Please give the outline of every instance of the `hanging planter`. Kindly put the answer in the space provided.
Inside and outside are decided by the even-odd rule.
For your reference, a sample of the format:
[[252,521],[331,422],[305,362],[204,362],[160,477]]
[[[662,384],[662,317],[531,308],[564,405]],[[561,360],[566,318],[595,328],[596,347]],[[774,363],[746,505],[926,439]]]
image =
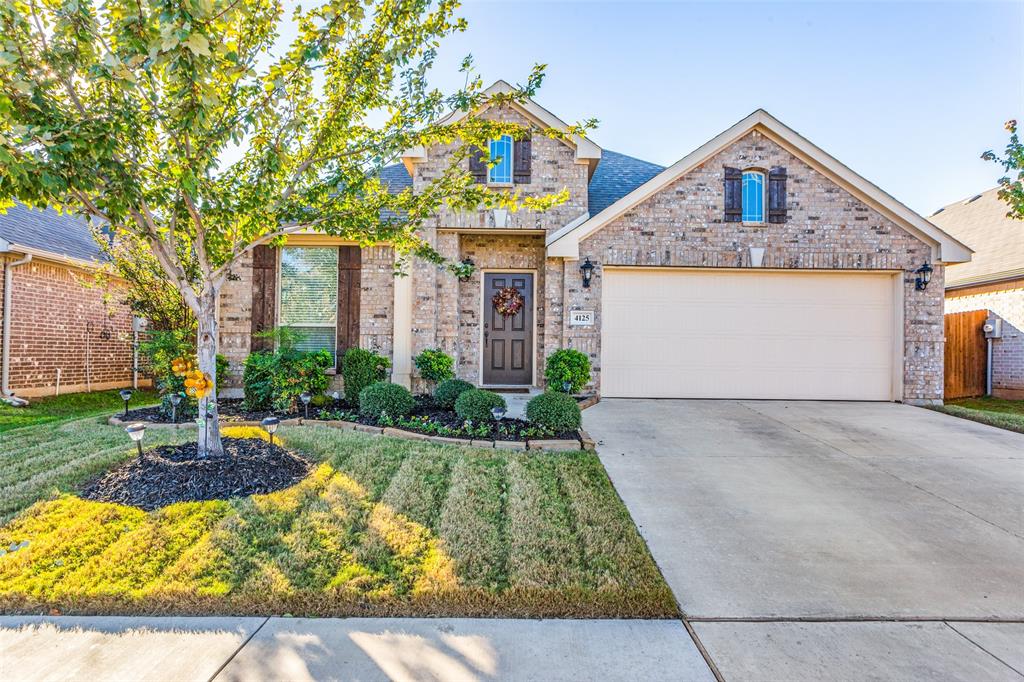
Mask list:
[[513,287],[504,287],[495,294],[492,298],[492,304],[495,310],[504,317],[512,317],[521,311],[525,303],[524,298],[517,288]]

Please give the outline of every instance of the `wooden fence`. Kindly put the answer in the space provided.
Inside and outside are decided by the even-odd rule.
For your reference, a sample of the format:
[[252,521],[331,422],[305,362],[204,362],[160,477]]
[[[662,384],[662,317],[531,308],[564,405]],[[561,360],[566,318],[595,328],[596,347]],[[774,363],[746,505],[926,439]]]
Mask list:
[[986,340],[981,329],[990,312],[986,310],[973,311],[945,314],[945,369],[944,396],[946,400],[984,395],[986,387]]

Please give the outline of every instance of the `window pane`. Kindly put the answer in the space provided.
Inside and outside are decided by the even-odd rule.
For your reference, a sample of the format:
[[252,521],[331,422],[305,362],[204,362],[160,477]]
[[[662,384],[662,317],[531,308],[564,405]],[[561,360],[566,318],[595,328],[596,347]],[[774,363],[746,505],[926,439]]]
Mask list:
[[504,134],[501,138],[491,141],[490,146],[490,155],[492,161],[498,161],[494,167],[489,169],[488,181],[494,183],[512,183],[512,157],[513,141],[511,136]]
[[747,222],[764,222],[764,175],[757,172],[745,172],[742,177],[742,221]]
[[282,248],[281,266],[280,322],[282,326],[292,327],[302,332],[308,338],[298,346],[303,350],[315,350],[324,348],[335,351],[338,286],[338,250],[334,248],[295,248]]

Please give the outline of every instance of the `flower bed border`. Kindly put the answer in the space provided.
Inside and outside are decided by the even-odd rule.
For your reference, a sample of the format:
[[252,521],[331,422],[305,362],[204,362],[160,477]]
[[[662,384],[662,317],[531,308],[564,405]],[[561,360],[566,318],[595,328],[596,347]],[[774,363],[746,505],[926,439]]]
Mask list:
[[[418,433],[394,427],[381,427],[340,420],[324,420],[297,418],[281,420],[280,425],[285,426],[318,425],[345,430],[352,430],[373,435],[379,435],[441,444],[465,446],[490,449],[560,451],[595,450],[596,444],[590,435],[582,429],[578,430],[576,439],[529,439],[522,441],[502,441],[445,437]],[[163,428],[178,429],[197,428],[198,424],[192,420],[175,424],[163,423],[147,423],[146,428]],[[126,421],[117,414],[108,418],[108,424],[122,427],[135,422],[130,419]],[[260,421],[232,421],[224,426],[261,427]]]

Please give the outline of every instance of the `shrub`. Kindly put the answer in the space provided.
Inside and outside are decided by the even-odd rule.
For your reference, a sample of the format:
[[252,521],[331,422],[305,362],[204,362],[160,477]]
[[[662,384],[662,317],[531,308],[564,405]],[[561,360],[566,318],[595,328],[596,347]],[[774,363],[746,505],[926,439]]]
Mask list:
[[568,381],[571,385],[570,392],[578,392],[590,382],[591,365],[587,355],[574,349],[560,349],[551,354],[547,359],[545,372],[548,388],[555,391],[563,391],[563,384]]
[[454,409],[457,415],[464,420],[470,420],[476,423],[485,423],[493,420],[491,409],[495,407],[507,407],[504,398],[498,394],[493,392],[475,388],[462,392],[455,401]]
[[414,358],[414,363],[422,378],[431,382],[437,382],[453,378],[454,359],[439,349],[426,349]]
[[345,397],[350,404],[357,405],[362,391],[369,385],[382,381],[386,378],[386,371],[390,364],[389,360],[372,351],[359,348],[350,348],[344,354],[342,363]]
[[581,424],[581,411],[575,399],[564,393],[548,391],[535,397],[528,402],[526,410],[526,415],[529,421],[555,431],[570,431],[578,429]]
[[288,411],[292,409],[298,396],[306,392],[318,397],[329,386],[330,379],[326,372],[333,364],[333,356],[328,350],[302,351],[295,347],[301,339],[300,333],[286,329],[276,329],[259,335],[274,340],[277,347],[275,351],[251,353],[246,360],[243,372],[244,402],[246,409],[253,411],[271,410]]
[[468,382],[457,379],[447,379],[440,382],[437,386],[433,394],[435,402],[441,407],[449,410],[453,409],[456,401],[459,396],[466,391],[471,390],[475,387]]
[[260,411],[272,409],[274,397],[274,378],[276,359],[274,353],[260,352],[253,352],[246,359],[243,370],[244,404],[245,409],[251,411]]
[[359,411],[362,416],[376,419],[380,419],[385,414],[391,419],[407,416],[412,410],[415,405],[415,401],[411,393],[401,385],[392,383],[378,382],[364,388],[359,396]]
[[[169,400],[170,394],[185,392],[184,377],[175,376],[171,367],[172,362],[179,357],[195,358],[196,352],[195,330],[182,329],[166,331],[152,331],[148,333],[148,339],[139,344],[140,353],[161,395],[161,411],[168,420],[172,414],[172,406]],[[177,409],[177,419],[194,417],[197,413],[197,400],[186,395]],[[216,368],[218,384],[222,382],[228,370],[228,360],[219,353],[216,357]]]

